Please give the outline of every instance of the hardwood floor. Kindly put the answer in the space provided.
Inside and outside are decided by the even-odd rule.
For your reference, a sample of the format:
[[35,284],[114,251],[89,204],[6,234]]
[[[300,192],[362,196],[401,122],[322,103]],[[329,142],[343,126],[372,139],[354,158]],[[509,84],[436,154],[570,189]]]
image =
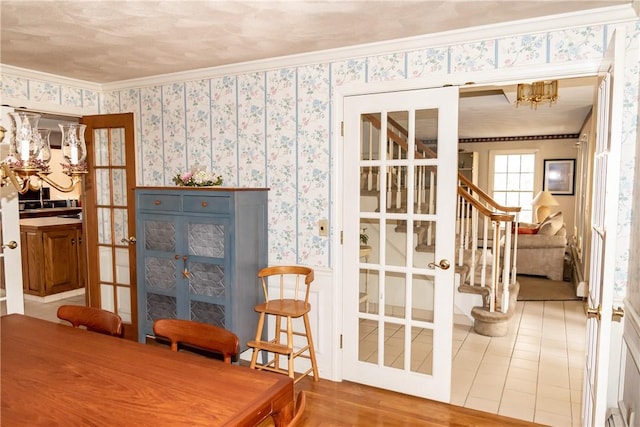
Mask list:
[[[302,425],[311,427],[322,426],[340,427],[345,426],[412,426],[476,426],[480,427],[489,426],[539,426],[543,425],[458,406],[446,404],[349,382],[335,382],[321,379],[318,383],[314,383],[312,378],[306,377],[296,384],[295,391],[303,390],[307,391],[307,400]],[[57,308],[61,303],[82,304],[85,296],[81,296],[45,304],[25,300],[25,313],[32,316],[56,322],[61,322],[55,315]],[[554,423],[545,421],[545,425],[570,426],[572,423]],[[534,394],[525,402],[517,401],[520,406],[532,399],[537,401]],[[542,330],[542,324],[536,324],[530,327]],[[262,425],[273,426],[272,421],[268,420]],[[569,329],[568,334],[576,333],[574,329]],[[248,362],[240,361],[241,365],[248,366]],[[546,400],[559,400],[557,396]],[[508,394],[518,394],[512,390]]]
[[296,395],[300,389],[306,391],[306,407],[301,426],[382,426],[386,427],[403,426],[541,426],[534,423],[425,399],[415,397],[350,382],[334,382],[321,379],[318,383],[314,383],[312,378],[306,377],[296,384]]

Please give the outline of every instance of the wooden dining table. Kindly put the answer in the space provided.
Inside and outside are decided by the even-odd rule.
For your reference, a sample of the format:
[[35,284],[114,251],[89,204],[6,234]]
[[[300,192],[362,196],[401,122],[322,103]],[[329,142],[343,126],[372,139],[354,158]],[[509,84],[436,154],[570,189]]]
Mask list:
[[272,414],[276,426],[287,425],[293,416],[294,402],[294,384],[289,377],[230,364],[185,352],[173,352],[164,347],[137,343],[19,314],[12,314],[1,317],[0,340],[1,402],[0,423],[3,427],[48,425],[69,426],[254,426]]

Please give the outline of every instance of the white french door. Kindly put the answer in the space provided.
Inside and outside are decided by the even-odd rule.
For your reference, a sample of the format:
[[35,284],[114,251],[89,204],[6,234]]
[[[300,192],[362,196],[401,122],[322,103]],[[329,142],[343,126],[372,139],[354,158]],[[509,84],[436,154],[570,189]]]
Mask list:
[[454,271],[446,263],[453,264],[457,161],[458,88],[441,88],[344,97],[344,116],[343,287],[343,379],[445,402],[450,400]]
[[584,387],[582,403],[582,426],[604,426],[607,407],[607,391],[609,380],[609,355],[611,343],[616,234],[621,136],[621,115],[623,83],[621,73],[616,70],[622,70],[622,59],[619,54],[624,52],[624,37],[617,29],[612,38],[599,78],[596,115],[596,143],[594,165],[591,229],[591,250],[588,305],[587,336],[587,351]]

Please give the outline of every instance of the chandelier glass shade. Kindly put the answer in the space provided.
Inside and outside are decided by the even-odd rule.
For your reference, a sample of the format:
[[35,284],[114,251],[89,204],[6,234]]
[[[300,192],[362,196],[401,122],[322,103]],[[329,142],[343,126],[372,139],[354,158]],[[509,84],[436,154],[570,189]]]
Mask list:
[[551,81],[541,81],[530,83],[522,83],[517,85],[517,93],[516,106],[518,106],[522,103],[526,103],[530,104],[531,108],[537,108],[538,104],[548,102],[550,106],[558,100],[558,80],[553,80]]
[[82,179],[82,175],[87,172],[85,159],[87,151],[84,136],[86,125],[80,124],[59,124],[62,134],[61,150],[65,161],[62,165],[64,173],[70,177],[70,182],[65,185],[60,184],[49,178],[50,171],[51,150],[49,138],[51,130],[47,129],[38,129],[38,123],[41,115],[28,112],[13,112],[9,113],[12,123],[10,134],[9,149],[8,155],[0,161],[0,186],[13,185],[20,194],[24,194],[29,190],[39,190],[44,182],[61,192],[68,192],[73,191],[75,187]]

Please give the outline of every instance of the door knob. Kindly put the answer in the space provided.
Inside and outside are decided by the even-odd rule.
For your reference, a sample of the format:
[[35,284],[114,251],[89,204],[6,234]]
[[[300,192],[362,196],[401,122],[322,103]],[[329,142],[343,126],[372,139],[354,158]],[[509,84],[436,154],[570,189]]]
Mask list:
[[18,245],[16,241],[11,241],[7,243],[2,245],[3,250],[4,248],[13,249],[17,248]]
[[436,264],[432,262],[428,264],[428,267],[432,269],[439,268],[443,270],[446,270],[450,268],[450,263],[448,260],[444,259],[443,259],[437,264]]
[[617,307],[619,308],[613,308],[612,313],[612,320],[618,322],[620,322],[624,315],[624,309],[621,307]]
[[127,239],[128,238],[123,238],[121,239],[121,243],[136,244],[137,240],[134,236],[132,236]]
[[600,305],[596,308],[594,308],[588,307],[586,311],[587,311],[587,317],[590,318],[595,318],[599,320],[601,319],[601,307]]

